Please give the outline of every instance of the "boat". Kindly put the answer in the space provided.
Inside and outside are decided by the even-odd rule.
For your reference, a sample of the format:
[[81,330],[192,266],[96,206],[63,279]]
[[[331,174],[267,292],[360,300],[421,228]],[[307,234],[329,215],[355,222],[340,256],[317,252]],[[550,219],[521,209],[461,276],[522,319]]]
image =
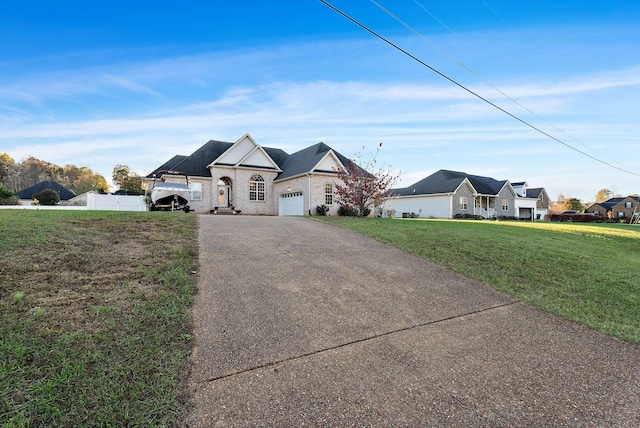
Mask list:
[[[152,182],[153,186],[150,192],[151,203],[150,207],[150,211],[165,210],[173,211],[182,210],[187,213],[190,211],[189,202],[191,198],[191,191],[189,187],[189,178],[184,172],[171,170],[160,170],[154,177]],[[184,178],[184,182],[180,181],[173,181],[180,178]]]

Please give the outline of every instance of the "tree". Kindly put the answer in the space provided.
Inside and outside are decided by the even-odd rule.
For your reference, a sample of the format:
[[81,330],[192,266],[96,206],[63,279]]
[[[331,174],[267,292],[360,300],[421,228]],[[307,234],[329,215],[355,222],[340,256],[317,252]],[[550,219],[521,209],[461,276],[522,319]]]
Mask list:
[[15,163],[14,159],[10,157],[7,153],[0,153],[0,183],[4,184],[6,179],[11,175],[15,167]]
[[68,188],[78,195],[85,193],[91,190],[95,190],[104,192],[108,192],[109,188],[107,183],[103,176],[99,174],[93,174],[90,170],[84,172],[76,178],[73,182]]
[[34,194],[34,199],[37,200],[40,205],[56,205],[60,200],[58,193],[52,189],[45,189],[40,192]]
[[131,172],[129,167],[125,165],[117,165],[113,168],[112,175],[112,181],[118,188],[122,188],[126,180],[130,176]]
[[563,205],[563,211],[575,210],[576,211],[580,212],[584,212],[585,208],[584,204],[582,203],[580,199],[576,198],[566,198]]
[[605,188],[599,190],[596,194],[595,201],[597,203],[606,201],[612,197],[613,197],[613,191],[609,189]]
[[107,182],[102,175],[94,173],[89,167],[78,167],[69,163],[64,167],[44,161],[38,159],[31,156],[17,164],[6,152],[0,155],[0,182],[13,191],[18,191],[44,180],[52,180],[58,182],[64,187],[72,191],[77,195],[84,193],[90,190],[97,190],[107,192],[109,189]]
[[129,195],[144,195],[145,191],[142,187],[142,177],[134,173],[127,177],[124,181],[123,185],[120,187],[120,191]]
[[129,167],[125,165],[117,165],[113,168],[112,179],[113,183],[119,187],[118,193],[123,193],[129,195],[143,195],[145,192],[142,186],[142,177],[131,171]]
[[380,143],[369,159],[364,158],[363,151],[357,154],[354,159],[344,162],[344,169],[336,169],[338,180],[335,185],[336,191],[336,201],[341,205],[343,213],[352,213],[358,216],[367,216],[370,211],[369,207],[376,204],[388,191],[398,179],[398,175],[382,167],[377,167],[377,157],[383,144]]

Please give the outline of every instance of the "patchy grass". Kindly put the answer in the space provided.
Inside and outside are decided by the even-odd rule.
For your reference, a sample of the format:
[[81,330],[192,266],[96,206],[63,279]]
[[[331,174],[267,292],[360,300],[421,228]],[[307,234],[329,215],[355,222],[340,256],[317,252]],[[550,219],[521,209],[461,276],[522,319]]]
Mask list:
[[195,288],[195,278],[191,272],[197,268],[197,217],[183,214],[13,210],[0,212],[0,427],[49,426],[172,426],[184,415],[186,404],[187,358],[191,345],[189,309]]
[[317,217],[322,220],[376,239],[480,281],[536,307],[560,316],[598,329],[625,340],[640,344],[640,228],[628,225],[522,222],[493,222],[473,221],[362,219],[339,217]]

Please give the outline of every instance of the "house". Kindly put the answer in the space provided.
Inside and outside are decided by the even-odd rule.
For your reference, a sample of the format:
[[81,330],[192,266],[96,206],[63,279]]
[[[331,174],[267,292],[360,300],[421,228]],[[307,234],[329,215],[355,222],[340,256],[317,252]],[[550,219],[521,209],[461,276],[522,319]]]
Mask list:
[[468,215],[486,218],[517,218],[530,220],[539,219],[541,214],[538,210],[538,203],[548,210],[548,196],[544,190],[528,189],[526,182],[517,183],[516,188],[507,180],[498,180],[488,177],[479,176],[451,170],[440,170],[406,188],[392,189],[385,203],[385,208],[395,210],[395,215],[405,217],[440,218],[451,218]]
[[233,210],[256,215],[296,215],[315,214],[317,206],[326,205],[329,209],[328,214],[337,215],[338,207],[334,197],[336,170],[343,169],[352,162],[324,143],[319,143],[292,154],[277,148],[262,147],[248,133],[233,143],[211,140],[188,156],[176,155],[144,178],[145,186],[149,191],[160,172],[164,170],[184,172],[188,177],[191,191],[190,209],[197,212],[221,212]]
[[615,197],[603,202],[594,203],[585,210],[585,213],[589,213],[603,217],[611,218],[615,218],[632,221],[637,220],[640,215],[640,196],[629,196],[625,197]]
[[549,213],[551,203],[549,195],[544,188],[529,188],[527,182],[517,182],[515,183],[511,183],[513,188],[519,196],[527,198],[536,198],[536,212],[535,216],[537,220],[543,219],[545,215]]
[[70,200],[76,196],[75,193],[67,189],[57,182],[50,180],[46,180],[37,183],[14,194],[21,200],[21,205],[31,205],[35,195],[47,189],[51,189],[57,193],[61,202]]

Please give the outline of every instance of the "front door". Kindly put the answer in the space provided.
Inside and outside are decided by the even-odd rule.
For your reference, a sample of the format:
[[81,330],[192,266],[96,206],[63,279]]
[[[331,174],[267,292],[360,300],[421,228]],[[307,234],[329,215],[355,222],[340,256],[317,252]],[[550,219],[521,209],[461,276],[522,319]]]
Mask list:
[[218,188],[218,207],[228,207],[229,205],[229,190],[230,186],[226,185],[219,185]]

